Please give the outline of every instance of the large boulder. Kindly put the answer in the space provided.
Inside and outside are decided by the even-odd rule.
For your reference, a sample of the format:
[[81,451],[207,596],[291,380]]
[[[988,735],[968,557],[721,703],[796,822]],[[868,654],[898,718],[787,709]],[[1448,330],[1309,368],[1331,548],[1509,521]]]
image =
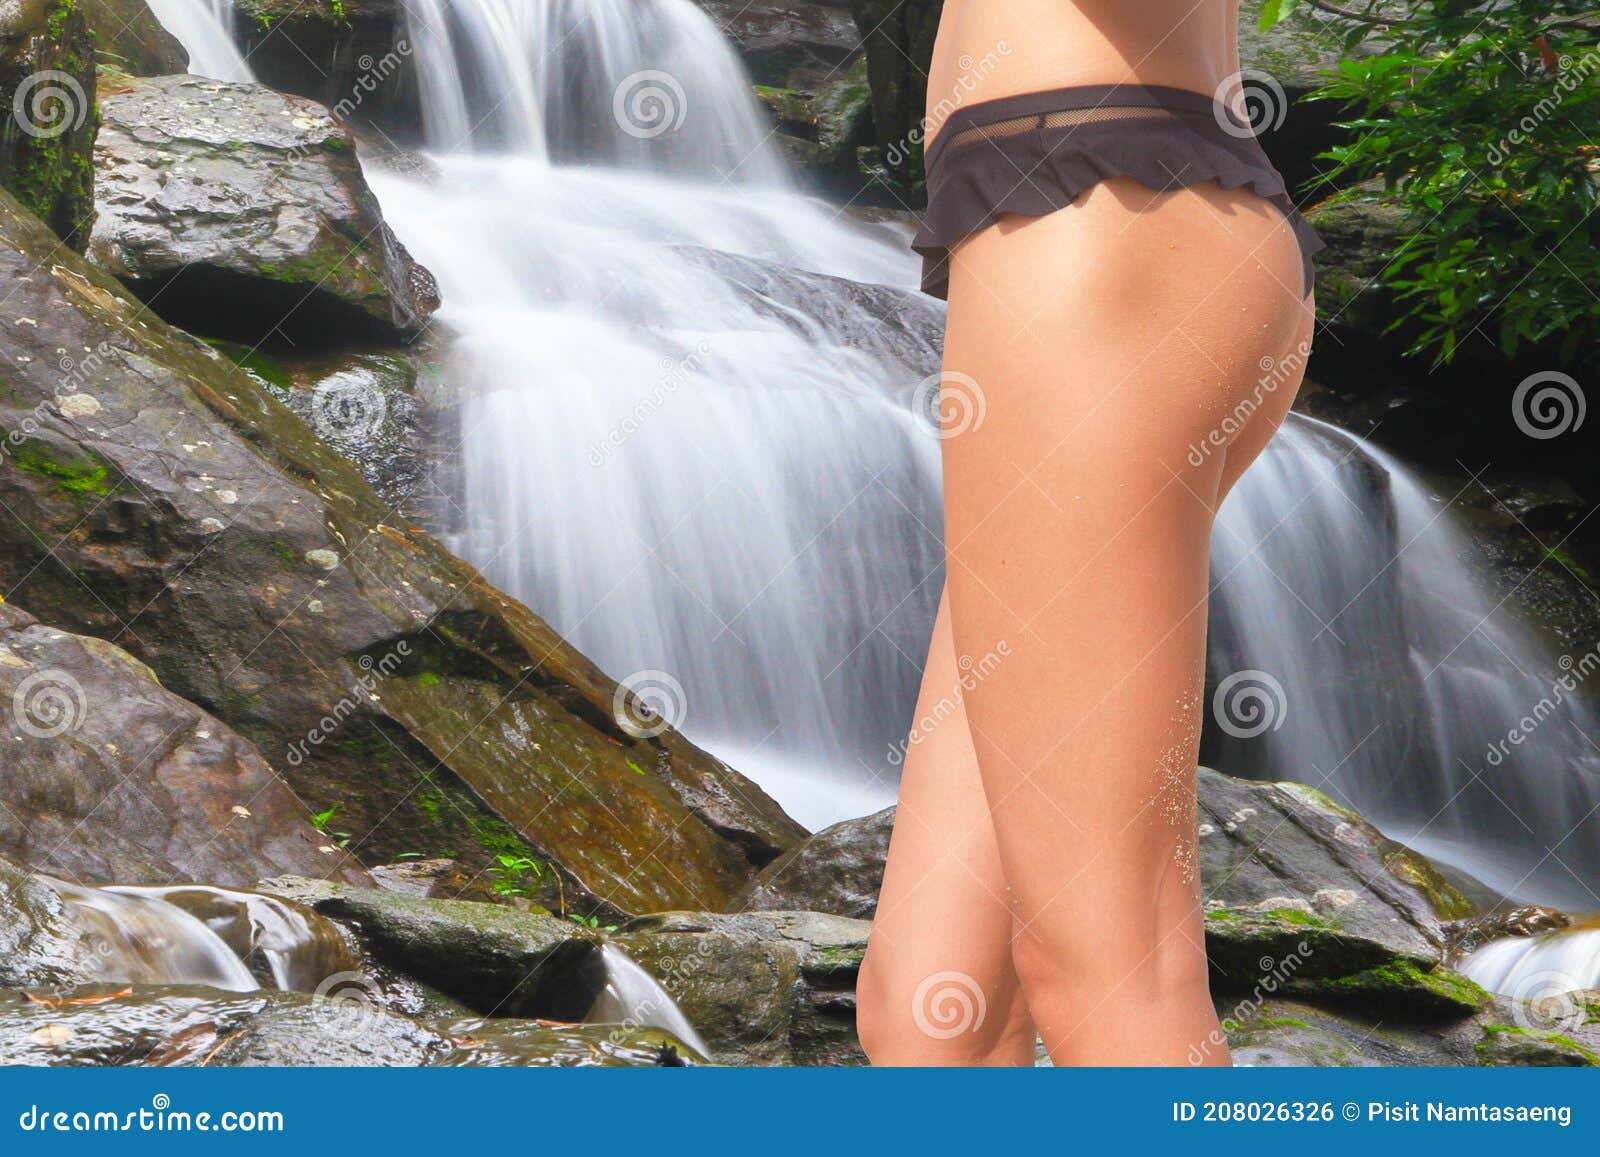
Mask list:
[[89,983],[101,977],[101,969],[90,930],[78,921],[65,900],[46,881],[0,858],[0,989],[55,989]]
[[733,44],[757,85],[814,90],[841,71],[841,67],[859,54],[861,39],[847,0],[834,3],[799,0],[695,0]]
[[74,0],[75,5],[87,18],[97,58],[128,75],[151,76],[182,73],[188,68],[188,54],[176,38],[166,30],[145,0]]
[[736,905],[739,910],[811,910],[870,920],[875,913],[896,812],[894,806],[868,816],[841,822],[818,832],[765,867]]
[[0,140],[0,186],[12,192],[23,206],[50,226],[69,247],[81,252],[87,244],[94,214],[92,156],[98,121],[95,110],[96,68],[93,42],[83,12],[69,0],[10,0],[0,7],[0,114],[4,117]]
[[865,1063],[855,1030],[855,984],[870,927],[867,922],[813,912],[774,912],[731,914],[676,912],[641,918],[624,925],[612,939],[657,979],[705,1040],[716,1061],[732,1064],[842,1065]]
[[0,330],[6,389],[0,392],[0,584],[44,620],[84,634],[118,638],[166,687],[217,715],[255,744],[313,810],[336,810],[338,840],[372,863],[414,853],[452,855],[481,868],[502,855],[537,859],[545,885],[571,902],[633,911],[725,907],[753,873],[804,834],[758,787],[665,728],[638,724],[650,714],[526,608],[491,587],[423,532],[395,518],[357,473],[248,376],[208,347],[154,318],[111,277],[70,254],[10,197],[0,193],[0,284],[12,320]]
[[314,911],[349,925],[377,960],[398,972],[424,982],[480,1013],[502,1016],[531,1016],[574,1022],[587,1013],[604,982],[597,935],[574,923],[539,911],[520,911],[502,905],[461,900],[442,900],[341,886],[324,881],[292,878],[263,881],[261,890],[313,907]]
[[103,124],[95,150],[97,219],[88,250],[92,259],[127,283],[164,318],[203,334],[255,343],[276,340],[301,345],[367,339],[396,340],[417,334],[438,303],[432,275],[414,263],[384,221],[364,178],[349,134],[319,105],[258,86],[175,75],[134,81],[101,102]]
[[0,605],[0,702],[11,705],[0,729],[5,774],[0,777],[0,853],[36,870],[86,882],[159,884],[195,879],[221,884],[247,884],[266,874],[297,872],[364,880],[366,874],[311,826],[309,814],[248,741],[210,715],[162,687],[152,672],[127,652],[98,638],[69,634],[40,624],[12,603]]

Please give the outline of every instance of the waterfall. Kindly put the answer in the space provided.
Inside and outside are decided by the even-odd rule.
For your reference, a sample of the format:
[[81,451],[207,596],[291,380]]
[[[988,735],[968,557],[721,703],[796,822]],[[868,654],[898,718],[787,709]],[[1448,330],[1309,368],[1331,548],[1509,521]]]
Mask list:
[[89,932],[107,981],[132,983],[205,985],[230,991],[253,991],[259,987],[249,969],[221,938],[196,917],[157,896],[132,895],[40,877],[63,898]]
[[[816,827],[889,804],[942,573],[937,444],[910,400],[938,362],[932,338],[886,339],[888,331],[931,335],[938,314],[926,299],[865,286],[913,287],[916,271],[902,234],[860,226],[790,187],[737,58],[692,0],[411,0],[409,34],[423,98],[432,173],[427,179],[368,167],[389,222],[442,285],[440,328],[453,336],[449,377],[460,399],[460,480],[449,485],[451,545],[618,679],[644,689],[666,720],[764,785],[801,821]],[[1600,770],[1589,694],[1553,690],[1566,667],[1473,576],[1468,544],[1443,501],[1394,459],[1332,427],[1294,415],[1224,507],[1215,532],[1210,685],[1229,706],[1241,688],[1272,715],[1208,726],[1203,757],[1226,773],[1309,782],[1374,819],[1392,835],[1518,899],[1594,910]]]
[[150,9],[164,28],[176,38],[189,54],[189,74],[225,81],[253,82],[255,77],[235,43],[232,32],[234,13],[232,0],[148,0]]
[[712,1053],[672,998],[653,977],[619,947],[606,943],[600,949],[605,975],[604,983],[585,1019],[586,1023],[639,1025],[659,1028],[675,1037],[704,1058],[711,1059]]
[[[708,17],[688,0],[423,0],[411,6],[413,54],[421,81],[435,180],[369,172],[389,222],[441,284],[440,325],[454,334],[451,377],[461,396],[461,499],[452,545],[620,681],[660,688],[667,721],[763,784],[802,822],[817,826],[892,803],[896,778],[891,755],[911,710],[940,568],[937,442],[909,403],[917,381],[937,367],[935,350],[913,369],[872,346],[883,319],[826,276],[790,280],[786,302],[750,280],[779,268],[912,287],[917,271],[901,234],[856,225],[788,187],[742,66]],[[717,262],[731,254],[749,263],[740,276]]]
[[1235,688],[1256,688],[1267,716],[1212,729],[1203,758],[1223,772],[1312,783],[1380,825],[1388,835],[1468,872],[1504,895],[1581,910],[1599,908],[1600,852],[1600,754],[1591,737],[1600,734],[1590,692],[1574,694],[1553,686],[1564,674],[1580,681],[1590,664],[1558,657],[1473,576],[1470,544],[1448,510],[1448,496],[1435,495],[1394,458],[1329,425],[1294,415],[1224,506],[1214,535],[1210,681],[1221,690],[1212,716],[1225,718],[1229,677],[1246,676]]
[[[1600,990],[1600,920],[1537,936],[1500,939],[1475,950],[1459,963],[1459,971],[1489,990],[1524,1000],[1540,1000],[1568,993]],[[1580,1006],[1573,1006],[1580,1012],[1578,1023],[1584,1023],[1588,1011]]]

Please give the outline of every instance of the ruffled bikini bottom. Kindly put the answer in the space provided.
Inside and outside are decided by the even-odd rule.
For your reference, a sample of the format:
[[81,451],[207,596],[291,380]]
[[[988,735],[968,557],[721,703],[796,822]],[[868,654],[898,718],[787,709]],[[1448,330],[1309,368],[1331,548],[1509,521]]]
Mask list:
[[1067,207],[1098,182],[1126,176],[1155,191],[1171,191],[1214,179],[1226,190],[1246,186],[1281,210],[1298,239],[1304,263],[1304,293],[1313,287],[1312,255],[1325,245],[1296,209],[1283,180],[1264,153],[1251,128],[1218,100],[1192,91],[1160,86],[1080,86],[1008,97],[959,108],[944,123],[925,157],[929,199],[928,211],[912,245],[924,257],[922,290],[939,298],[947,297],[951,249],[964,239],[994,223],[1003,213],[1039,217]]

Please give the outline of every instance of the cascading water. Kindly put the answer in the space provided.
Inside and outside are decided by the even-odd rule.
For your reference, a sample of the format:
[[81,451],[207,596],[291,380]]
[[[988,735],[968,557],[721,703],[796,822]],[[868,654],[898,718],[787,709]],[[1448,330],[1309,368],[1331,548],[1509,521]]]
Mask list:
[[1393,837],[1468,872],[1504,895],[1584,911],[1600,906],[1600,753],[1590,737],[1600,734],[1600,723],[1589,699],[1552,688],[1567,668],[1475,580],[1464,560],[1471,550],[1440,500],[1391,457],[1333,427],[1295,415],[1222,510],[1213,542],[1213,616],[1210,676],[1219,689],[1216,718],[1231,720],[1207,737],[1205,759],[1225,772],[1311,783],[1365,814]]
[[768,787],[803,822],[819,825],[888,804],[895,788],[890,754],[910,709],[940,564],[936,440],[907,403],[916,379],[864,340],[882,322],[823,278],[791,288],[812,297],[781,308],[705,258],[729,253],[862,282],[911,285],[916,273],[902,238],[839,221],[837,212],[787,188],[742,67],[709,18],[689,0],[422,0],[411,7],[412,36],[437,180],[368,173],[391,224],[442,285],[441,322],[455,334],[452,378],[461,391],[462,524],[452,544],[619,680],[637,674],[666,719]]
[[148,0],[150,9],[164,28],[176,38],[189,54],[189,74],[225,81],[251,82],[256,78],[237,47],[232,34],[234,12],[232,0]]
[[[889,751],[903,737],[939,582],[937,446],[907,399],[931,362],[883,348],[883,307],[798,270],[908,287],[916,272],[900,238],[889,244],[786,187],[740,67],[709,19],[688,0],[413,0],[409,35],[424,98],[434,180],[368,172],[393,226],[441,282],[462,408],[463,514],[455,545],[619,679],[646,671],[669,720],[764,783],[810,825],[872,810],[893,797]],[[1443,505],[1396,462],[1334,428],[1295,416],[1223,509],[1214,541],[1212,683],[1263,672],[1273,717],[1210,730],[1204,756],[1223,771],[1313,783],[1367,813],[1393,834],[1517,897],[1590,911],[1599,856],[1594,711],[1573,695],[1544,712],[1554,668],[1546,652],[1474,580]],[[1543,722],[1502,752],[1491,747],[1535,709]]]
[[[1459,963],[1459,971],[1489,990],[1525,1000],[1537,1000],[1567,993],[1600,989],[1600,919],[1582,925],[1533,937],[1513,937],[1492,942],[1474,951]],[[1572,1005],[1580,1025],[1590,1013],[1580,1004]]]
[[606,981],[585,1019],[588,1023],[649,1025],[667,1031],[705,1059],[714,1055],[676,1004],[651,974],[615,945],[605,944],[600,949]]

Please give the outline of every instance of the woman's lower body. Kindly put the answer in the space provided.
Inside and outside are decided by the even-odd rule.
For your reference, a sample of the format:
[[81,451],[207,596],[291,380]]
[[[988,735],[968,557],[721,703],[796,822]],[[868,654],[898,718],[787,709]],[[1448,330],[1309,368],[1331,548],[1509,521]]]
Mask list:
[[1208,990],[1199,875],[1194,771],[1201,728],[1210,537],[1217,507],[1287,414],[1314,325],[1302,237],[1281,207],[1250,189],[1205,180],[1160,192],[1126,177],[1098,181],[1057,213],[1003,217],[962,241],[948,267],[950,309],[945,351],[945,443],[947,586],[927,664],[920,711],[942,719],[909,747],[889,862],[858,995],[862,1042],[875,1064],[1031,1064],[1036,1032],[1057,1064],[1228,1064]]

